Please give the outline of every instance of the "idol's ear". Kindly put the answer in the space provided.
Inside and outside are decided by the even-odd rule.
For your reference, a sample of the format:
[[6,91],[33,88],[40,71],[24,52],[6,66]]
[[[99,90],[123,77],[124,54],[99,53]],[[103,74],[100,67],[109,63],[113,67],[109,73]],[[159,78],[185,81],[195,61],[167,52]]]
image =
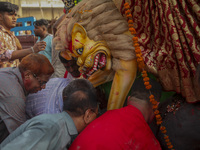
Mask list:
[[79,53],[78,49],[82,49],[83,50],[82,48],[84,47],[85,43],[87,40],[87,35],[86,31],[83,26],[82,26],[79,24],[75,23],[72,30],[72,50],[76,57],[77,57],[82,54],[82,53],[83,52]]
[[84,27],[77,23],[75,23],[72,30],[72,41],[74,41],[77,35],[78,37],[79,33],[82,37],[83,38],[85,39],[87,36],[86,29],[85,31]]

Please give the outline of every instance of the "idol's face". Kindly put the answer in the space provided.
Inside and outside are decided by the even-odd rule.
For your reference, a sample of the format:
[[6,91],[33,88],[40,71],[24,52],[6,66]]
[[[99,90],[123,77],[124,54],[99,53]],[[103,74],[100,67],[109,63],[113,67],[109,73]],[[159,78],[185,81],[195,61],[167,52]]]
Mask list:
[[99,72],[100,73],[102,74],[102,72],[111,70],[111,56],[110,51],[105,41],[94,41],[88,38],[88,37],[85,30],[81,25],[77,24],[75,24],[73,29],[72,32],[72,50],[75,55],[77,58],[77,64],[80,66],[79,71],[83,74],[89,79],[93,77],[91,76],[98,76]]

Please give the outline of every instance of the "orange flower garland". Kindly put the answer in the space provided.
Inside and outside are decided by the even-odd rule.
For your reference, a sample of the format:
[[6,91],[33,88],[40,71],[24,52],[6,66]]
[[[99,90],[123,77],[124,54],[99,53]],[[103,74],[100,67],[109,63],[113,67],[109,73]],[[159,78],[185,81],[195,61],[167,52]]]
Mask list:
[[[146,89],[150,90],[152,86],[151,86],[149,82],[149,78],[147,74],[147,73],[144,68],[145,66],[141,51],[138,41],[138,37],[136,37],[136,31],[134,27],[132,16],[130,9],[130,5],[126,2],[124,5],[126,11],[125,12],[128,22],[129,30],[134,37],[132,38],[133,42],[133,46],[135,47],[135,51],[138,65],[139,70],[143,71],[142,72],[142,75],[145,87],[146,87]],[[161,125],[160,128],[161,132],[164,134],[164,138],[167,145],[170,150],[171,148],[172,150],[173,146],[169,139],[169,136],[166,135],[167,132],[166,127],[160,124],[162,124],[162,118],[158,109],[158,102],[154,99],[154,95],[151,94],[149,97],[151,103],[152,103],[155,116],[157,121],[157,125]]]

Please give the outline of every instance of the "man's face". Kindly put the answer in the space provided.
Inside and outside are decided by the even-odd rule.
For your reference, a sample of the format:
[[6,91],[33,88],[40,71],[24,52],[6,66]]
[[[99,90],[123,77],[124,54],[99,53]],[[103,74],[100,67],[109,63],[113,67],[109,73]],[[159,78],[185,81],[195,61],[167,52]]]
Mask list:
[[67,63],[63,63],[63,64],[68,72],[74,77],[79,77],[80,75],[80,73],[78,69],[80,67],[76,64],[76,60],[71,60]]
[[34,32],[35,36],[41,36],[43,32],[43,30],[42,26],[34,26],[35,28],[34,27]]
[[27,92],[30,93],[36,93],[41,90],[44,89],[45,89],[46,85],[46,84],[48,81],[50,77],[49,75],[36,76],[35,74],[31,73],[27,75],[25,75],[24,82],[24,86]]
[[0,13],[0,21],[2,26],[7,30],[9,30],[15,27],[16,25],[17,17],[17,13],[15,12],[2,12],[4,13]]

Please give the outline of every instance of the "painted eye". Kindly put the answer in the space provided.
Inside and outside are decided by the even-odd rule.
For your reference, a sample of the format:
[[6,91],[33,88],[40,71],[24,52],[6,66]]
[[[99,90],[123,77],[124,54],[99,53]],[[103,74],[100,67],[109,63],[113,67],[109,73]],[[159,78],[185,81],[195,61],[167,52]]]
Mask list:
[[83,52],[83,48],[78,49],[76,50],[79,55],[81,55]]

